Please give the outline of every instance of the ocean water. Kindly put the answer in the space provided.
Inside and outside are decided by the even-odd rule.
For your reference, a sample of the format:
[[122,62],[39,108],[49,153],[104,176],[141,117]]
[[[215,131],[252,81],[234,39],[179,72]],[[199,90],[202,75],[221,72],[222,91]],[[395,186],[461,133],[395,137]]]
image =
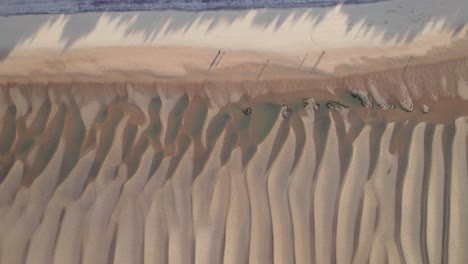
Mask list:
[[317,7],[332,6],[339,3],[350,4],[356,4],[377,2],[389,0],[292,0],[288,1],[282,0],[120,0],[63,0],[59,1],[55,0],[2,0],[0,4],[0,15],[42,14],[73,13],[103,11],[126,11],[149,10],[164,10],[169,9],[173,10],[194,11],[228,9],[276,8],[303,7]]

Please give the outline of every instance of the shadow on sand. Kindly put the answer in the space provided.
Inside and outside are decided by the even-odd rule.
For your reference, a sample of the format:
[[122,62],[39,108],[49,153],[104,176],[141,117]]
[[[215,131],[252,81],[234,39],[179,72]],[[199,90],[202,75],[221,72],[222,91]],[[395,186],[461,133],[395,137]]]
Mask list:
[[[14,48],[33,39],[41,29],[48,28],[61,19],[65,22],[61,38],[64,42],[64,49],[72,47],[75,42],[93,32],[101,18],[105,16],[111,21],[125,28],[125,35],[143,34],[146,41],[150,41],[156,37],[178,32],[185,32],[195,22],[208,24],[207,33],[221,23],[229,25],[253,13],[252,26],[262,28],[272,27],[277,31],[288,19],[297,24],[300,18],[312,21],[314,26],[318,26],[329,12],[333,11],[338,7],[332,6],[330,7],[301,8],[242,10],[202,11],[177,11],[173,10],[159,11],[140,11],[96,13],[82,13],[69,15],[57,14],[0,17],[0,61],[6,58]],[[443,23],[443,27],[453,31],[453,36],[457,36],[465,26],[468,15],[462,11],[468,4],[467,0],[408,1],[398,0],[369,4],[352,4],[339,6],[341,12],[347,16],[347,32],[358,26],[366,32],[372,32],[372,34],[383,34],[383,41],[410,42],[422,32],[428,24]]]

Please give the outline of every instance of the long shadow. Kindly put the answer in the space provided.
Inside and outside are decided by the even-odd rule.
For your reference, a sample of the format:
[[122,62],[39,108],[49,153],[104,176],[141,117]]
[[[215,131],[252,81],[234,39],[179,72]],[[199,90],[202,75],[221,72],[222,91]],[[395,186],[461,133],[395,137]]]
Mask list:
[[364,29],[369,32],[372,28],[374,35],[383,34],[383,41],[389,41],[394,40],[397,42],[411,42],[416,37],[429,25],[433,28],[436,22],[442,23],[444,28],[453,29],[453,36],[458,35],[465,25],[467,21],[467,17],[463,15],[461,9],[468,7],[468,2],[461,0],[437,1],[397,1],[389,2],[384,10],[378,5],[366,5],[366,8],[362,8],[358,5],[345,5],[341,7],[342,12],[350,15],[347,20],[347,30],[349,31],[359,24],[362,24]]
[[56,22],[59,16],[46,16],[32,16],[10,17],[0,17],[0,61],[6,58],[13,49],[28,40],[35,37],[40,29],[44,27],[49,27]]
[[[63,30],[60,37],[65,49],[71,48],[77,41],[93,32],[101,20],[113,22],[118,27],[122,27],[126,37],[137,34],[144,36],[145,41],[152,41],[157,36],[163,36],[175,33],[185,33],[194,24],[207,25],[206,34],[220,25],[231,25],[237,21],[252,16],[251,26],[262,29],[271,28],[277,30],[287,21],[298,23],[310,20],[314,26],[318,26],[329,13],[336,11],[338,1],[345,4],[338,7],[340,12],[346,15],[347,32],[356,28],[376,37],[382,37],[384,42],[411,42],[429,26],[441,23],[443,28],[451,30],[456,37],[462,31],[468,19],[468,14],[462,11],[468,4],[467,0],[453,0],[415,1],[392,0],[375,3],[381,1],[357,0],[329,0],[257,1],[253,4],[238,0],[228,2],[220,1],[154,1],[150,4],[143,1],[110,1],[82,0],[51,4],[53,0],[6,0],[0,8],[0,31],[0,61],[4,60],[14,48],[33,40],[41,29],[46,29],[63,22]],[[10,16],[16,14],[30,14],[32,13],[56,13],[23,16]],[[89,11],[110,11],[108,10],[126,11],[128,12],[109,12],[101,13]],[[148,11],[127,11],[143,9]],[[86,13],[69,14],[83,11]],[[374,4],[362,4],[372,2]],[[289,7],[281,9],[277,7]],[[57,13],[68,13],[67,15]]]

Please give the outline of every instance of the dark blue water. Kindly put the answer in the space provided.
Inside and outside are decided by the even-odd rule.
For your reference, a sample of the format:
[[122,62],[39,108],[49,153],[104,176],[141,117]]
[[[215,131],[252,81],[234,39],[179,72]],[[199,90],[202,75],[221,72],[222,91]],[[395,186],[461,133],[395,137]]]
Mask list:
[[165,10],[169,9],[173,10],[194,11],[229,9],[276,8],[301,7],[320,7],[336,5],[340,2],[347,4],[357,4],[384,1],[386,0],[292,0],[288,1],[280,0],[120,0],[25,0],[0,0],[0,15],[39,14],[74,13],[85,12],[108,11],[126,11],[149,10]]

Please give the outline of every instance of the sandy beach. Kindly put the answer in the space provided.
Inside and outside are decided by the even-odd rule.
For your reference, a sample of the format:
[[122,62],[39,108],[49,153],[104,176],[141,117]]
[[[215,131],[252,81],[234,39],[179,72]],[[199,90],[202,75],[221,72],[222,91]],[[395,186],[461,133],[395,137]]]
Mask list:
[[468,222],[468,142],[468,14],[463,13],[464,1],[393,1],[337,7],[201,11],[158,11],[83,13],[68,15],[31,15],[0,17],[0,263],[87,263],[397,263],[467,263]]

